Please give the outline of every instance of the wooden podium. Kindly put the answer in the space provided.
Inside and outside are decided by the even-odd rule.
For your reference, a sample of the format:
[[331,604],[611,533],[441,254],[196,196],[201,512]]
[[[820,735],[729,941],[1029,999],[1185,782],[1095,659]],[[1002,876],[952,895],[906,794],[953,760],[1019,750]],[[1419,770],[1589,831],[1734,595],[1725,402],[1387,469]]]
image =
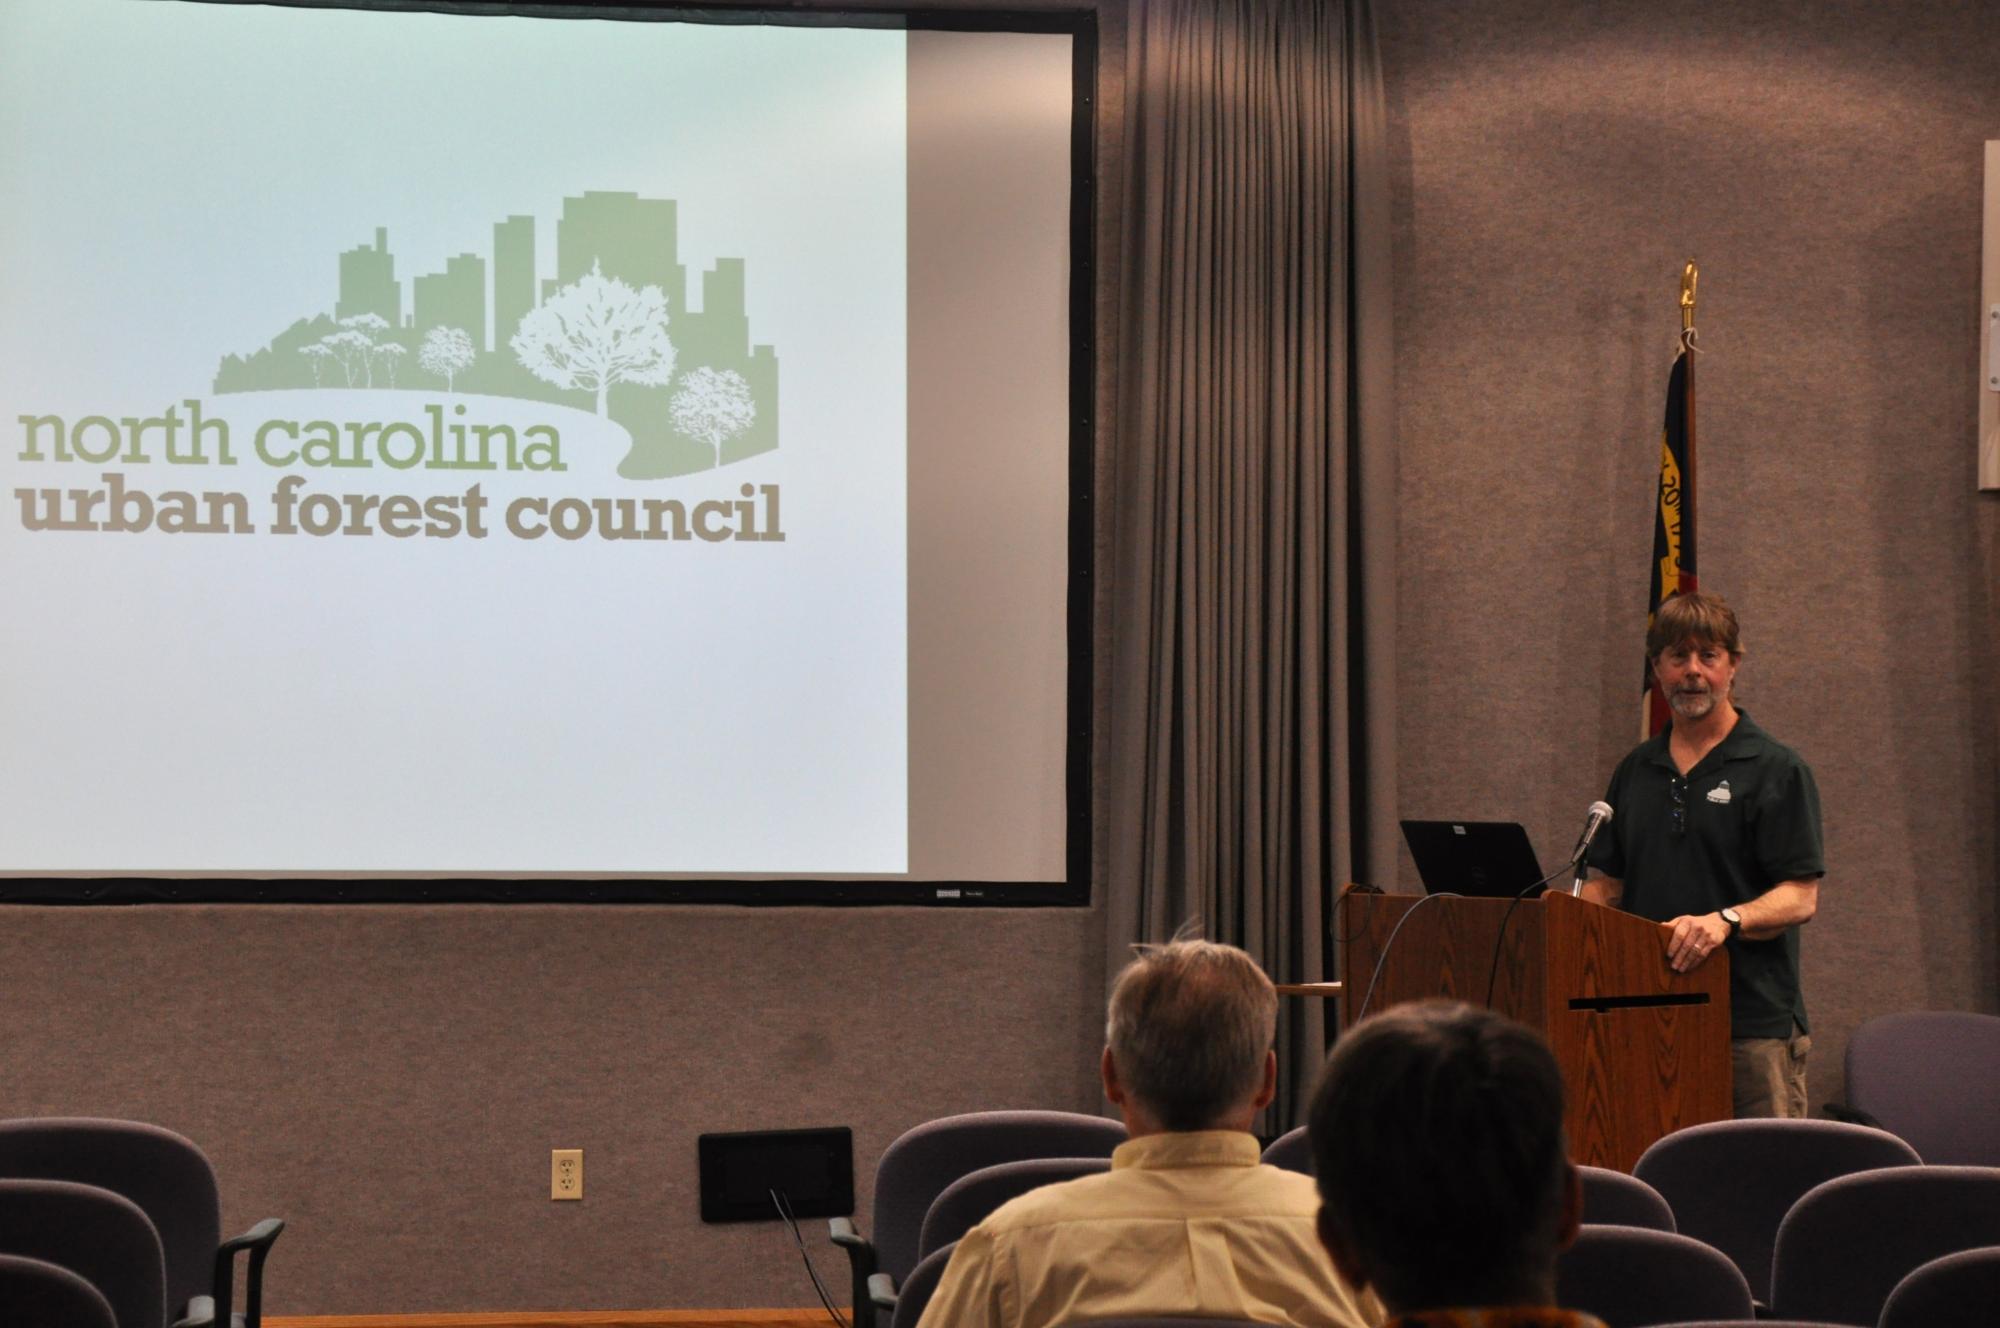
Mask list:
[[1377,894],[1349,891],[1340,907],[1344,1022],[1351,1027],[1392,931],[1403,921],[1368,1007],[1374,1013],[1402,1001],[1442,995],[1486,1005],[1490,979],[1492,1007],[1544,1033],[1566,1078],[1569,1141],[1574,1161],[1628,1171],[1648,1145],[1675,1128],[1728,1118],[1732,1111],[1728,954],[1720,949],[1691,974],[1675,974],[1666,960],[1662,925],[1559,892],[1515,905],[1494,972],[1495,949],[1510,900]]

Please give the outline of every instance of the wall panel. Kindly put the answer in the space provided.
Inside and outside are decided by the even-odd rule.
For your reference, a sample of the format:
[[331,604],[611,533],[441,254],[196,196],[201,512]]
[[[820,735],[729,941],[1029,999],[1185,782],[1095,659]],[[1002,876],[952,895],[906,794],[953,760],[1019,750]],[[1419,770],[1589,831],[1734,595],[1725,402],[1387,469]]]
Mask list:
[[1455,3],[1395,0],[1382,6],[1384,53],[1398,161],[1398,348],[1402,513],[1401,729],[1405,815],[1522,818],[1546,858],[1562,853],[1636,731],[1650,506],[1682,261],[1701,263],[1698,372],[1702,583],[1732,598],[1746,625],[1742,705],[1815,766],[1825,803],[1830,874],[1804,944],[1808,1002],[1815,1019],[1814,1100],[1837,1096],[1846,1033],[1869,1014],[1917,1007],[1996,1008],[1995,548],[2000,508],[1973,489],[1981,142],[2000,131],[2000,32],[1981,11],[1943,2],[1887,7],[1773,4],[1665,9],[1641,3]]

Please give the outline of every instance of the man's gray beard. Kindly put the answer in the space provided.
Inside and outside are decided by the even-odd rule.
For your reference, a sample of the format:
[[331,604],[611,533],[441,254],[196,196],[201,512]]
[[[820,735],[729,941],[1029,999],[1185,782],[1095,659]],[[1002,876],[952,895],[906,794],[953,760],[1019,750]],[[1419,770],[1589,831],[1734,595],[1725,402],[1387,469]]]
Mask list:
[[1692,719],[1702,718],[1714,708],[1715,694],[1711,691],[1699,693],[1692,693],[1676,691],[1668,697],[1670,708],[1677,717]]

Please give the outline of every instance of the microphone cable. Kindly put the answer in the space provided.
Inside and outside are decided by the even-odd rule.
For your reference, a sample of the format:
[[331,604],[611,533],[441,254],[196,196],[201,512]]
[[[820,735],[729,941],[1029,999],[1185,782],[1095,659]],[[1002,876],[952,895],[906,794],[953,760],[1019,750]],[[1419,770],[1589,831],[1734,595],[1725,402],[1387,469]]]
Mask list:
[[1518,904],[1530,893],[1548,885],[1565,871],[1575,871],[1572,893],[1579,894],[1587,871],[1587,853],[1596,834],[1613,821],[1614,809],[1609,803],[1599,799],[1591,804],[1583,831],[1565,866],[1523,889],[1515,895],[1502,917],[1496,937],[1484,1005],[1491,1009],[1507,927]]
[[1519,903],[1531,893],[1548,885],[1565,871],[1571,870],[1575,863],[1570,861],[1556,871],[1524,888],[1513,897],[1502,917],[1496,938],[1492,960],[1489,969],[1489,980],[1484,1001],[1486,1007],[1491,1008],[1497,980],[1497,971],[1504,945],[1505,934],[1512,916]]
[[1453,892],[1437,892],[1421,898],[1406,911],[1391,930],[1383,945],[1363,1000],[1358,1008],[1353,1022],[1357,1024],[1365,1017],[1390,952],[1401,930],[1408,920],[1427,903],[1440,898],[1463,899],[1467,896]]
[[[1565,871],[1581,867],[1581,859],[1593,827],[1587,827],[1584,840],[1562,867],[1525,887],[1513,896],[1502,916],[1496,939],[1484,1004],[1490,1009],[1497,982],[1497,973],[1507,928],[1519,903],[1533,892],[1548,885]],[[1362,1002],[1355,1015],[1355,1024],[1365,1018],[1389,954],[1404,924],[1429,900],[1440,898],[1462,899],[1468,897],[1454,892],[1438,892],[1427,896],[1410,907],[1397,922],[1385,941]],[[1609,823],[1611,809],[1606,805],[1604,823]],[[1593,804],[1593,812],[1602,804]]]

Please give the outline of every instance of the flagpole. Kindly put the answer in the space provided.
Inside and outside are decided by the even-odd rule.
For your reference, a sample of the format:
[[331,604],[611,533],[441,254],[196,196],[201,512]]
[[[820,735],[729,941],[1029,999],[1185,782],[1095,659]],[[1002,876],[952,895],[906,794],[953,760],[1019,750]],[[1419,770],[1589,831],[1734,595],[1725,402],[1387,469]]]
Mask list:
[[[1660,469],[1654,509],[1654,541],[1648,581],[1647,627],[1650,633],[1659,604],[1671,596],[1697,590],[1694,361],[1697,337],[1695,322],[1698,266],[1690,259],[1682,272],[1680,302],[1682,324],[1678,351],[1670,374],[1660,448]],[[1670,714],[1653,676],[1652,661],[1647,658],[1642,675],[1640,729],[1642,738],[1656,735],[1670,724]]]
[[1681,494],[1681,548],[1684,552],[1677,588],[1682,593],[1697,590],[1697,476],[1695,356],[1695,320],[1698,271],[1696,263],[1690,258],[1684,268],[1681,284],[1680,306],[1682,322],[1681,343],[1685,358],[1685,462]]

